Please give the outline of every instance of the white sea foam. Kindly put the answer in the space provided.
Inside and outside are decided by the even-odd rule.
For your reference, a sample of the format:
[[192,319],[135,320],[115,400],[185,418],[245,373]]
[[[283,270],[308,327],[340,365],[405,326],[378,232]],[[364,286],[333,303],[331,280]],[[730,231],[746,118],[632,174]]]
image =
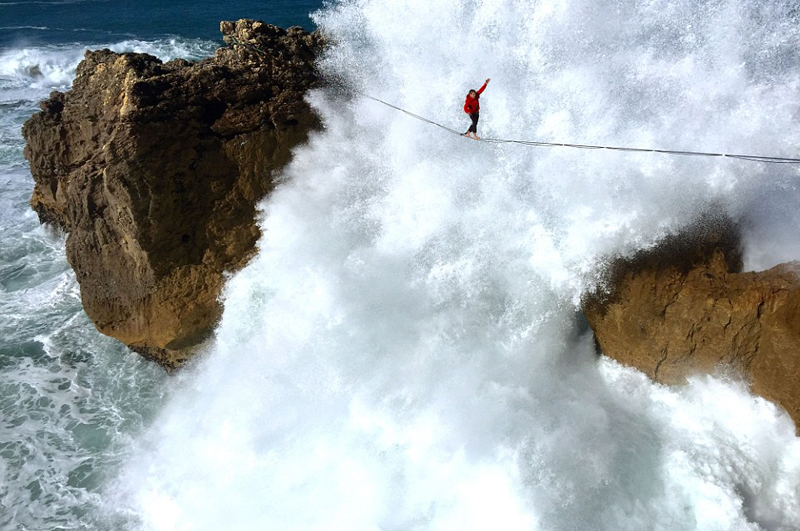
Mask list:
[[[122,505],[148,529],[300,529],[787,530],[800,528],[800,445],[788,416],[735,383],[703,377],[675,390],[652,384],[641,374],[595,357],[591,337],[577,326],[575,301],[596,282],[601,260],[612,253],[630,253],[691,222],[711,204],[754,219],[754,226],[770,226],[758,201],[797,186],[798,169],[737,161],[486,145],[447,134],[367,100],[318,91],[311,98],[326,127],[297,152],[281,186],[265,204],[260,255],[228,284],[225,313],[214,346],[195,370],[190,371],[108,498],[110,511]],[[339,4],[318,16],[333,44],[321,66],[324,72],[367,92],[444,123],[468,125],[460,109],[466,91],[493,77],[482,99],[481,133],[494,136],[792,156],[800,138],[795,117],[800,103],[796,62],[800,41],[793,4],[742,0],[647,2],[619,0],[601,5],[589,0],[366,0]]]
[[[165,387],[163,371],[133,354],[117,342],[98,334],[81,307],[77,283],[65,259],[64,237],[42,227],[28,204],[33,183],[22,154],[21,126],[51,90],[68,88],[85,48],[77,44],[2,51],[0,55],[0,338],[0,529],[120,529],[124,523],[98,512],[100,486],[123,456],[129,435],[140,428],[159,402]],[[166,59],[176,56],[193,57],[209,54],[212,44],[203,41],[166,40],[153,42],[133,41],[111,45],[117,51],[143,50]]]
[[21,95],[25,89],[45,89],[68,88],[74,76],[76,67],[83,56],[84,48],[32,48],[9,50],[0,54],[0,79],[7,82],[15,82],[17,90],[10,94],[10,87],[4,87],[3,96],[7,98],[22,99]]
[[65,259],[64,236],[40,225],[29,205],[31,181],[26,167],[17,161],[7,164],[0,153],[0,356],[0,529],[44,529],[75,528],[77,520],[92,529],[116,529],[117,525],[96,524],[99,486],[124,451],[131,430],[141,425],[158,401],[157,395],[163,392],[163,376],[158,368],[148,364],[111,339],[99,335],[82,309],[76,280]]
[[[0,52],[0,103],[18,100],[36,100],[45,97],[50,90],[65,90],[69,88],[75,75],[76,68],[88,48],[79,44],[12,49]],[[91,49],[107,48],[119,53],[126,52],[148,53],[166,61],[178,57],[194,60],[209,56],[217,46],[217,43],[196,39],[183,39],[173,38],[153,41],[130,40],[102,45],[91,46]]]

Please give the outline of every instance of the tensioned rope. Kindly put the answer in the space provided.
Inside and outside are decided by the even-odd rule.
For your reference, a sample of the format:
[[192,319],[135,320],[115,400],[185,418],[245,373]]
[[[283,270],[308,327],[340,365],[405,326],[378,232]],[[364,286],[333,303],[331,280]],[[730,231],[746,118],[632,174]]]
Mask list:
[[[800,164],[800,158],[795,158],[708,152],[642,148],[569,143],[497,138],[480,138],[480,142],[496,144],[515,144],[536,147],[562,147],[591,150],[602,150],[628,152],[649,153],[683,156],[715,157],[776,164]],[[343,89],[379,103],[405,114],[413,118],[435,126],[455,135],[464,136],[464,134],[452,128],[392,104],[381,99],[352,88],[337,80],[327,80]],[[234,42],[252,50],[263,56],[268,56],[266,52],[252,45],[241,42],[233,38]]]
[[[511,139],[481,138],[480,142],[499,144],[516,144],[537,147],[563,147],[592,150],[604,150],[630,152],[650,153],[689,156],[717,157],[756,162],[779,164],[800,164],[800,159],[768,156],[706,152],[627,147],[566,143]],[[463,136],[465,134],[434,121],[406,110],[377,98],[352,89],[347,89],[362,96],[404,113],[414,118],[433,125],[459,136]]]

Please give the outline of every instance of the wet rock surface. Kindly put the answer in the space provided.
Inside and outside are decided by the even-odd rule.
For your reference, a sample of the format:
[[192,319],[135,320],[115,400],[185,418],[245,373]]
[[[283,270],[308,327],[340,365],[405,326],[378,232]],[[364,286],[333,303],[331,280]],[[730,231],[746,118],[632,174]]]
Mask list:
[[30,204],[42,220],[68,231],[67,255],[79,281],[84,308],[101,332],[121,340],[135,350],[169,368],[179,366],[195,346],[210,336],[222,310],[218,301],[226,273],[240,269],[254,253],[260,232],[255,222],[257,202],[273,189],[276,172],[290,160],[292,148],[303,142],[320,123],[304,99],[305,93],[319,83],[313,63],[322,46],[321,36],[297,28],[283,29],[252,20],[220,23],[226,46],[218,49],[213,57],[194,63],[178,59],[165,63],[150,55],[130,53],[119,54],[106,50],[87,52],[69,92],[53,94],[22,128],[35,185]]
[[800,262],[787,263],[763,272],[743,272],[738,227],[725,220],[694,227],[686,233],[666,240],[655,249],[641,253],[629,260],[617,260],[610,267],[609,293],[589,297],[584,304],[584,310],[602,352],[626,365],[640,369],[656,381],[668,384],[678,384],[695,374],[718,374],[747,379],[753,392],[781,405],[800,427],[800,266]]

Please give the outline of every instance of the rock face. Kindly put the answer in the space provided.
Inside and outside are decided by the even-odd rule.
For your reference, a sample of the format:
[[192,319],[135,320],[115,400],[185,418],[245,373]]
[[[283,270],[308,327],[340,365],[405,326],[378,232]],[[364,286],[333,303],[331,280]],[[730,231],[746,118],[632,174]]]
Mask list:
[[624,364],[638,368],[657,381],[668,384],[681,383],[692,374],[721,372],[745,377],[751,384],[753,392],[781,405],[800,427],[800,266],[800,262],[784,264],[764,272],[741,273],[742,262],[737,228],[725,221],[695,228],[688,234],[669,239],[654,250],[641,253],[630,260],[618,260],[611,268],[610,295],[594,296],[585,302],[584,310],[602,352]]
[[303,98],[306,92],[319,82],[313,65],[323,39],[296,27],[286,30],[257,21],[221,22],[224,39],[230,46],[218,49],[213,57],[194,64],[180,59],[165,63],[147,54],[119,54],[106,50],[86,53],[69,93],[53,93],[23,128],[35,188],[30,202],[42,222],[53,223],[68,232],[67,257],[76,273],[85,310],[101,332],[119,339],[135,350],[171,368],[181,364],[190,348],[208,337],[222,312],[218,300],[225,273],[242,267],[252,255],[260,234],[254,218],[257,201],[273,188],[275,172],[290,160],[291,149],[304,141],[319,122]]

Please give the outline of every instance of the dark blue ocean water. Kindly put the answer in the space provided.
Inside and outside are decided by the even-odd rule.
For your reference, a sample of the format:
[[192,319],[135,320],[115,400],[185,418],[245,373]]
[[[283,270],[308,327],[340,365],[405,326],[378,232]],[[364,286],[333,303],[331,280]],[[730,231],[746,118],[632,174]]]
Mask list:
[[175,36],[213,40],[219,39],[219,21],[246,18],[258,19],[284,27],[295,25],[313,29],[309,13],[322,7],[322,0],[133,0],[3,0],[0,4],[0,50],[34,45],[76,43],[90,44],[111,42],[133,38],[146,40]]

